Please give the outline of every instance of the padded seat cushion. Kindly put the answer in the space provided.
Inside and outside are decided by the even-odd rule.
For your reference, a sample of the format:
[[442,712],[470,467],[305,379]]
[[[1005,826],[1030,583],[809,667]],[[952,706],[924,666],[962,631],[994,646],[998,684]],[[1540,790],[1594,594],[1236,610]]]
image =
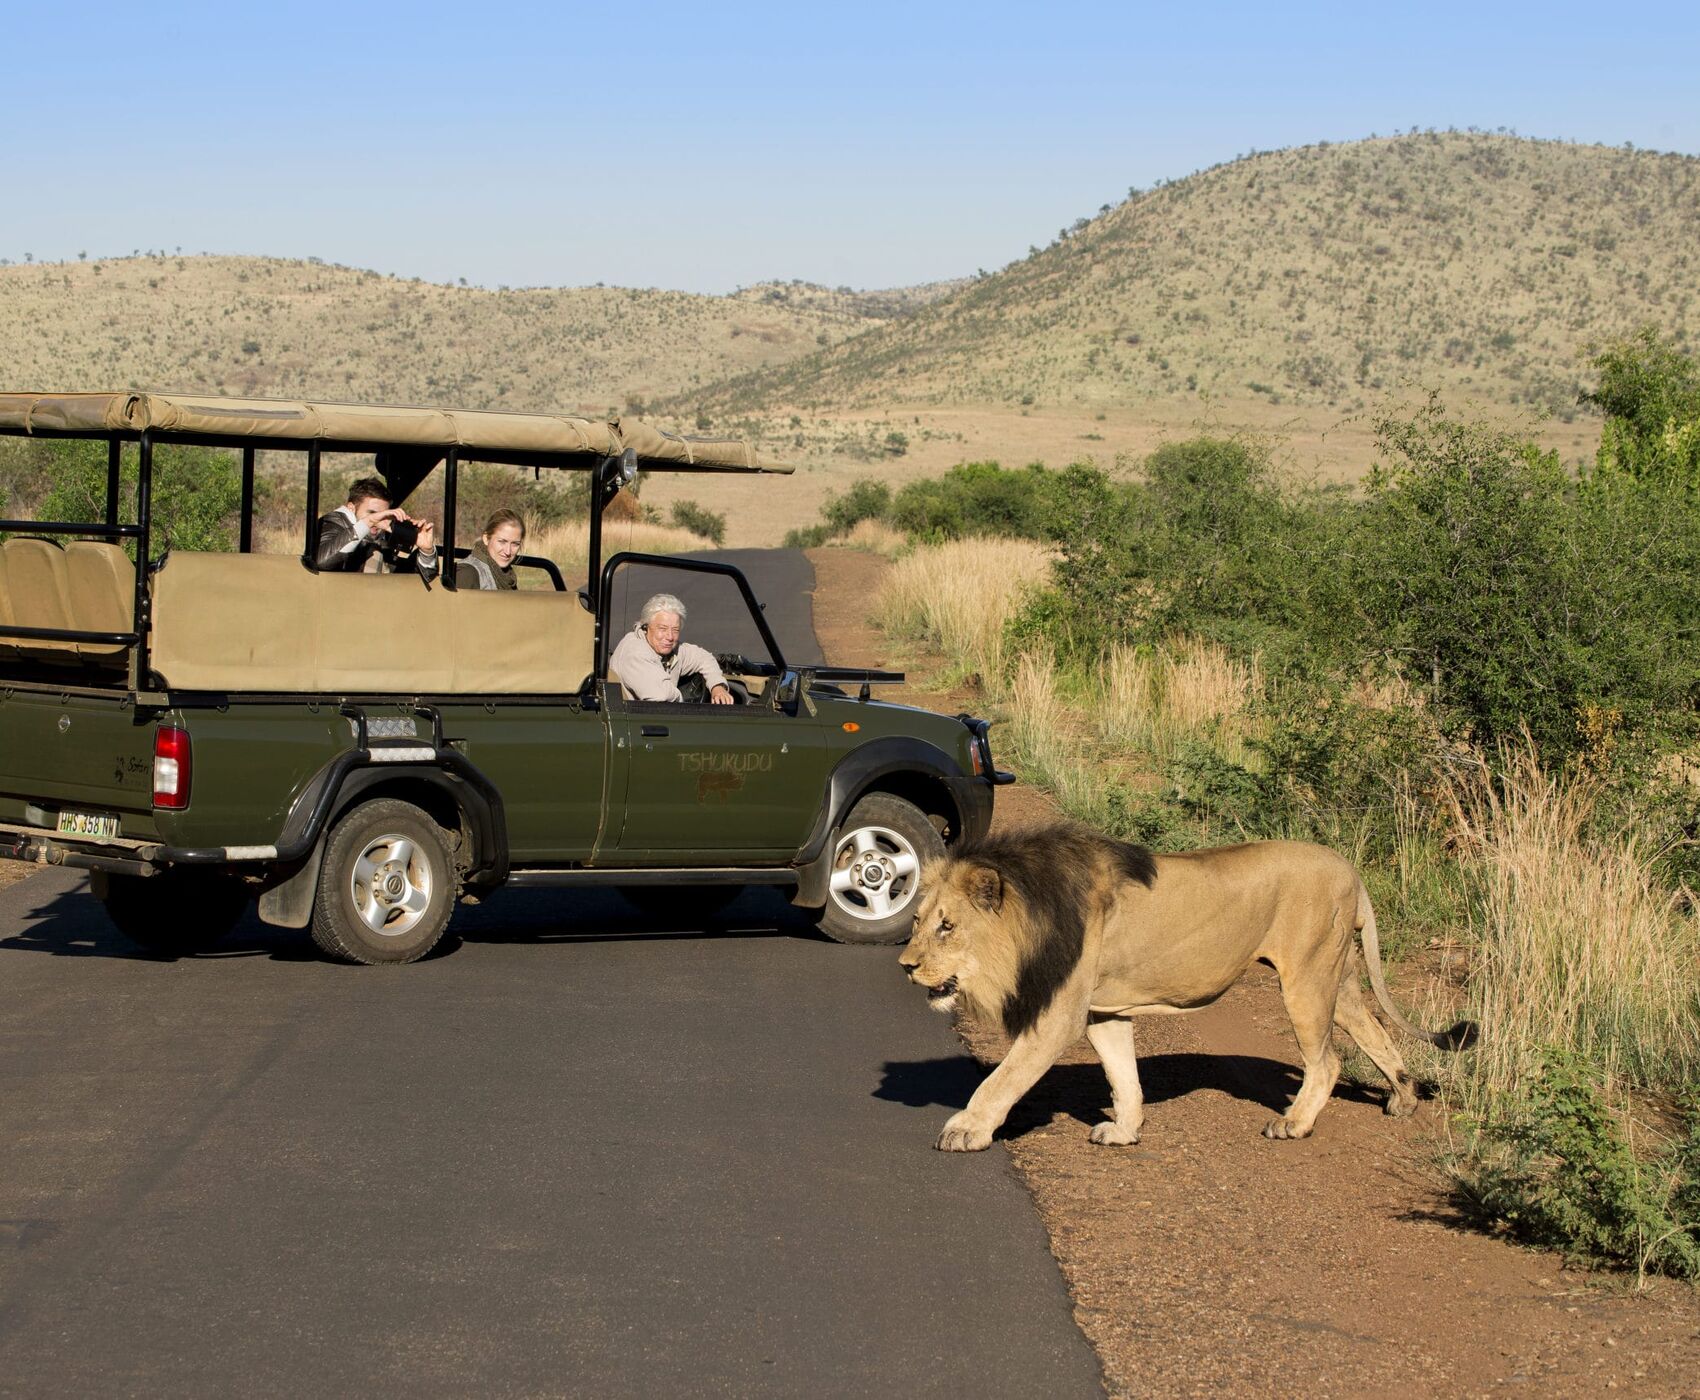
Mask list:
[[[17,538],[5,541],[0,550],[5,559],[5,590],[9,597],[13,625],[57,629],[73,629],[67,559],[59,545],[41,539]],[[19,654],[58,662],[75,661],[78,644],[70,641],[13,639]]]
[[[65,548],[71,609],[79,630],[102,632],[130,632],[133,623],[135,568],[122,547],[104,542],[72,541]],[[85,658],[104,659],[126,656],[128,649],[121,644],[77,643],[79,651]]]

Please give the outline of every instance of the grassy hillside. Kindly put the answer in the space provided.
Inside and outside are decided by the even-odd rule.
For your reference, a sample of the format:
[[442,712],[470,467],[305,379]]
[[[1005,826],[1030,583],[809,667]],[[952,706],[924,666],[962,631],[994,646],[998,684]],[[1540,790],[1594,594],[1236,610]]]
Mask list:
[[1700,159],[1480,134],[1421,134],[1256,154],[1131,197],[1066,231],[1046,249],[897,320],[807,357],[734,379],[705,396],[716,411],[745,413],[955,404],[1108,408],[1191,395],[1350,411],[1384,393],[1419,385],[1457,390],[1480,400],[1571,415],[1588,342],[1647,323],[1678,334],[1695,329],[1700,217]]
[[801,284],[766,284],[723,297],[651,290],[604,288],[498,290],[444,286],[315,262],[258,258],[142,256],[104,261],[0,267],[0,382],[15,388],[173,388],[206,392],[389,401],[432,401],[468,407],[605,410],[687,391],[693,385],[797,357],[905,311],[949,286],[857,294]]

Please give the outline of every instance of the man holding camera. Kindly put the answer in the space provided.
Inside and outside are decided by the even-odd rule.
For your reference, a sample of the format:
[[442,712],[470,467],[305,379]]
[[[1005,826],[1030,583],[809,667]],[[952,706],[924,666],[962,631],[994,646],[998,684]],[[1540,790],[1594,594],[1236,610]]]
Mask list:
[[351,484],[346,504],[320,518],[315,564],[320,572],[365,572],[376,555],[375,572],[393,572],[397,558],[410,554],[413,569],[428,583],[438,572],[433,521],[411,519],[403,509],[391,507],[389,488],[382,480],[369,476]]

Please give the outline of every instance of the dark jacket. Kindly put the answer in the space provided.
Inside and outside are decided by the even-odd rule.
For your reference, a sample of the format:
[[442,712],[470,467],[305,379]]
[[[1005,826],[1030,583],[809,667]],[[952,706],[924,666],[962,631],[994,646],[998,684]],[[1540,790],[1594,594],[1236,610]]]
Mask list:
[[[318,539],[314,562],[318,570],[325,572],[362,572],[368,559],[377,551],[376,532],[359,539],[350,518],[340,509],[322,516],[318,523]],[[415,553],[411,567],[428,581],[436,576],[438,565],[435,557],[424,558]],[[382,560],[379,567],[381,572],[392,572],[389,560]]]

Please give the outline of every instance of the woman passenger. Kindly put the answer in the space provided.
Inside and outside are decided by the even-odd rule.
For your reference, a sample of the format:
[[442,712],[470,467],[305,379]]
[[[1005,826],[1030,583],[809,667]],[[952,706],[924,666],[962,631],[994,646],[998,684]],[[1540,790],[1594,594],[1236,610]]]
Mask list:
[[522,516],[511,510],[501,509],[491,515],[479,540],[472,546],[469,556],[456,564],[456,588],[486,590],[517,590],[518,586],[512,564],[523,549],[526,529]]

